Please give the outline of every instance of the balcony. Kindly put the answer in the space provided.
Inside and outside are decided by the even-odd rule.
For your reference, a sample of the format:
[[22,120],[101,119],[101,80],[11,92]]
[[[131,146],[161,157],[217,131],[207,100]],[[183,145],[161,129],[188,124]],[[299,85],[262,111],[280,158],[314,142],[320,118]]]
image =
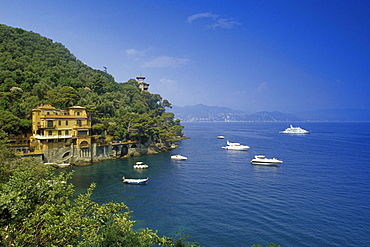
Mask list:
[[42,124],[38,124],[37,127],[39,129],[46,129],[44,128],[49,129],[54,129],[58,127],[56,125],[50,126],[49,126]]
[[59,139],[72,138],[72,134],[70,135],[45,135],[47,136],[35,134],[33,135],[35,139],[43,140],[50,139]]
[[91,125],[87,124],[76,124],[72,127],[75,129],[83,128],[90,129],[91,127]]

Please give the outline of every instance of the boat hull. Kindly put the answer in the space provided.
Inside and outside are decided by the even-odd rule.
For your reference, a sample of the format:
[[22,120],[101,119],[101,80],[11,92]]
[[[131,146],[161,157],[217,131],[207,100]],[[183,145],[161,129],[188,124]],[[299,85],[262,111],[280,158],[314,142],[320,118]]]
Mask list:
[[147,169],[148,167],[148,165],[134,165],[133,168],[138,169]]
[[227,146],[225,147],[221,147],[224,149],[229,150],[244,151],[248,150],[250,148],[246,146],[247,147],[233,147]]
[[242,145],[239,143],[232,143],[228,141],[227,142],[227,146],[221,148],[228,150],[244,151],[248,150],[250,147],[246,145]]
[[281,162],[264,162],[254,161],[256,162],[251,161],[251,164],[254,165],[270,166],[278,166],[276,165],[283,163]]
[[299,131],[301,132],[295,131],[282,131],[278,133],[291,134],[308,134],[311,132],[307,131]]
[[267,158],[263,155],[256,155],[254,159],[251,160],[251,164],[255,165],[272,166],[277,166],[279,164],[283,163],[283,161],[279,160],[276,158]]
[[291,134],[309,134],[310,132],[310,131],[303,129],[299,127],[293,127],[291,124],[290,127],[284,130],[285,131],[281,131],[278,133]]
[[172,158],[170,159],[175,160],[187,160],[187,157],[179,155],[174,155],[170,157]]
[[147,184],[148,182],[148,178],[144,179],[126,179],[124,176],[122,179],[124,183],[131,184],[139,185],[142,184]]

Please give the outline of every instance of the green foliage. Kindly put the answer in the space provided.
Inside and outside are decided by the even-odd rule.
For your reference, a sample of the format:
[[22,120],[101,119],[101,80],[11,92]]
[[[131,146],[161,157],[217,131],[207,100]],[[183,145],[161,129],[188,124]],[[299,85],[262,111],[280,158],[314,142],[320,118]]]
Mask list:
[[0,182],[0,246],[127,246],[131,247],[142,246],[198,246],[198,245],[183,241],[183,237],[176,240],[163,236],[158,236],[156,232],[149,229],[138,231],[133,230],[134,221],[130,220],[130,211],[124,203],[112,202],[100,205],[90,200],[96,184],[92,184],[86,193],[81,194],[72,201],[74,192],[73,185],[68,182],[72,178],[72,173],[61,173],[55,176],[53,168],[39,164],[31,159],[21,159],[14,156],[6,149],[4,139],[0,139],[0,172],[2,176]]
[[[165,141],[182,135],[182,126],[174,118],[173,114],[164,116],[166,108],[170,108],[171,104],[159,95],[140,90],[137,81],[132,79],[124,83],[116,83],[113,77],[104,71],[92,69],[80,61],[61,44],[43,37],[38,34],[0,24],[0,109],[5,115],[0,114],[0,122],[5,124],[2,129],[11,135],[15,135],[30,131],[31,125],[31,110],[41,104],[50,104],[57,108],[65,109],[70,106],[79,105],[86,107],[93,120],[93,134],[102,138],[109,134],[116,139],[128,140],[128,139],[144,141],[150,139],[157,140],[165,137]],[[18,126],[13,129],[8,126]]]
[[79,96],[77,92],[74,88],[66,86],[64,86],[59,89],[52,89],[48,91],[45,98],[49,102],[55,107],[61,109],[65,109],[69,106],[75,105],[79,98]]
[[6,132],[4,133],[8,133],[9,136],[14,136],[20,133],[29,132],[29,126],[31,125],[30,121],[24,120],[26,119],[21,119],[16,116],[12,113],[8,111],[2,110],[0,110],[0,130]]
[[71,175],[63,174],[56,176],[49,173],[41,175],[30,169],[17,169],[10,177],[8,182],[2,185],[2,192],[0,196],[0,213],[1,217],[0,224],[1,230],[0,235],[3,244],[7,246],[24,246],[28,245],[49,246],[134,246],[151,246],[156,243],[171,245],[171,239],[158,237],[157,234],[147,229],[137,233],[132,229],[134,221],[129,220],[129,211],[125,204],[113,202],[101,205],[90,200],[95,184],[91,185],[87,192],[78,196],[72,204],[71,199],[73,192],[73,186],[67,182]]

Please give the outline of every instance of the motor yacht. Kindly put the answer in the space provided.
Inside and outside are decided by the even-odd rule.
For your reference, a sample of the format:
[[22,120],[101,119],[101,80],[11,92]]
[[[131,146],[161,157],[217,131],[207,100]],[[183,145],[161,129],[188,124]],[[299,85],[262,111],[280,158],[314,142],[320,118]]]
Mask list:
[[263,155],[256,155],[251,161],[252,164],[255,165],[275,166],[278,164],[280,164],[284,162],[275,158],[267,158]]
[[133,164],[133,168],[138,169],[144,169],[148,168],[148,165],[140,161],[138,162],[136,162],[134,166]]
[[297,127],[293,127],[291,124],[290,127],[285,129],[284,131],[280,131],[279,133],[295,134],[309,134],[310,132],[310,131],[302,129],[303,128]]
[[221,148],[229,150],[235,150],[244,151],[249,149],[251,147],[244,145],[243,145],[239,143],[234,143],[227,141],[227,146]]
[[172,154],[171,159],[176,160],[187,160],[187,157],[183,156],[179,154],[175,155],[173,155]]

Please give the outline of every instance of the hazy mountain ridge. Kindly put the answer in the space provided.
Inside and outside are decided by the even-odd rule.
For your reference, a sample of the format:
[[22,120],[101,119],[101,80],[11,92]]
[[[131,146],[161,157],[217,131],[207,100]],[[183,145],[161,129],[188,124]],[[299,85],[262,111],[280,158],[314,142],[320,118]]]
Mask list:
[[301,119],[302,119],[306,121],[370,121],[370,109],[320,109],[322,110],[311,111],[296,113],[295,115]]
[[212,106],[208,106],[201,104],[181,107],[177,106],[173,106],[171,110],[175,115],[176,118],[182,121],[187,122],[216,121],[232,121],[275,122],[311,121],[370,121],[370,110],[352,109],[326,109],[314,111],[310,111],[293,114],[288,114],[276,111],[271,112],[265,111],[253,113],[249,113],[224,107]]

